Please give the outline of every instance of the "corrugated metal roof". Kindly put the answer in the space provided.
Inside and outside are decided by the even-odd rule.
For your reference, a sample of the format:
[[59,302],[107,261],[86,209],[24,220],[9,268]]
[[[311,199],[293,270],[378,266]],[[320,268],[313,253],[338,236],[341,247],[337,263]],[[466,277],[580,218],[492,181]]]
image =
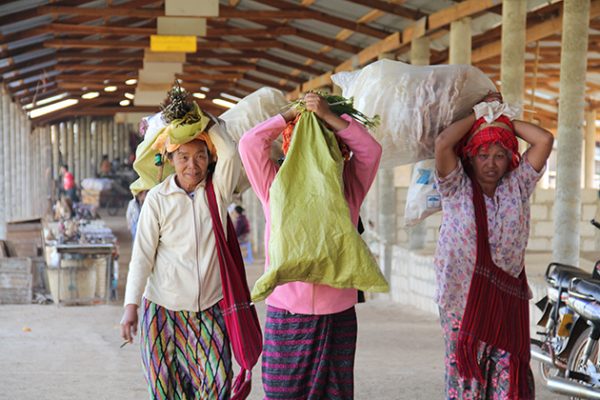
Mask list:
[[[229,0],[219,0],[222,10],[244,11],[241,17],[209,20],[209,29],[251,29],[261,31],[253,35],[231,33],[200,39],[198,56],[188,56],[188,65],[206,64],[227,66],[254,61],[257,67],[254,71],[242,71],[243,79],[227,81],[201,80],[196,84],[230,87],[238,93],[262,86],[266,81],[286,90],[297,86],[297,79],[309,80],[332,70],[340,64],[354,57],[357,51],[375,45],[389,34],[402,31],[413,24],[414,20],[401,15],[425,16],[456,6],[458,2],[447,0],[413,0],[399,1],[317,0],[306,6],[299,0],[242,0],[232,9]],[[147,40],[148,35],[132,34],[127,35],[110,33],[107,29],[114,27],[132,27],[155,28],[155,19],[117,15],[106,10],[106,15],[78,17],[65,13],[38,15],[40,7],[72,6],[92,9],[129,7],[133,4],[138,10],[162,10],[161,1],[143,0],[84,1],[80,0],[57,1],[21,0],[0,5],[0,75],[4,81],[26,74],[26,79],[13,82],[8,85],[13,93],[20,93],[17,100],[27,102],[35,90],[35,81],[42,79],[55,84],[60,90],[78,95],[82,92],[76,88],[78,76],[85,80],[81,85],[91,85],[90,79],[124,75],[123,70],[111,71],[111,67],[129,66],[131,74],[137,74],[143,55],[140,48],[119,49],[62,47],[57,41],[78,41],[82,44],[92,45],[107,40],[116,44]],[[472,14],[472,32],[478,47],[499,40],[499,26],[502,22],[500,6]],[[561,0],[527,0],[530,23],[537,23],[559,16]],[[430,46],[433,63],[444,62],[447,56],[448,25],[432,30],[428,28],[427,35],[433,35]],[[279,10],[305,11],[315,13],[311,18],[295,18],[251,19],[253,12]],[[71,32],[50,28],[53,23],[99,27],[106,32]],[[590,92],[591,99],[600,99],[599,74],[595,66],[588,74],[588,80],[596,85]],[[276,46],[238,49],[227,48],[222,46],[255,42],[275,41]],[[409,46],[401,46],[393,51],[398,59],[409,61]],[[561,44],[553,37],[539,42],[543,49],[557,49]],[[557,65],[554,59],[542,60],[546,68],[539,68],[538,73],[542,74],[549,68],[556,72]],[[600,59],[600,48],[591,45],[590,60]],[[274,36],[268,33],[281,27],[296,31]],[[499,71],[499,64],[487,64],[488,71]],[[102,69],[87,72],[81,68],[95,65]],[[529,45],[526,60],[533,60],[532,49]],[[556,86],[554,81],[546,85],[546,91]],[[205,73],[210,77],[217,72],[212,68]],[[600,29],[590,29],[591,34],[598,36]],[[239,54],[239,60],[230,58],[230,54]],[[37,87],[38,98],[45,96]],[[403,9],[391,9],[390,3]],[[37,76],[27,76],[36,71],[40,71]]]

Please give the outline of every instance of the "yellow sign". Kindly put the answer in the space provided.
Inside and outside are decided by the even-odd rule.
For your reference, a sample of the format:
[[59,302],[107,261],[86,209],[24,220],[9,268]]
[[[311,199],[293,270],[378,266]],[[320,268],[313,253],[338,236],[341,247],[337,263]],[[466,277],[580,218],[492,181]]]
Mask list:
[[156,52],[186,52],[195,53],[197,50],[197,36],[177,36],[155,35],[151,35],[150,40],[150,50]]

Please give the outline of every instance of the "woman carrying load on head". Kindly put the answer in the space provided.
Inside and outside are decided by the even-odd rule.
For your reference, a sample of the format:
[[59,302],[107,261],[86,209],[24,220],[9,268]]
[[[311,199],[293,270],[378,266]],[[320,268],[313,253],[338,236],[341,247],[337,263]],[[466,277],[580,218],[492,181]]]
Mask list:
[[[435,143],[435,158],[438,189],[441,194],[443,216],[435,259],[437,286],[436,296],[446,347],[446,399],[534,399],[533,377],[529,365],[529,326],[528,303],[530,296],[524,269],[524,256],[528,238],[530,217],[529,198],[542,174],[546,162],[552,149],[553,137],[549,132],[537,126],[500,115],[508,107],[503,104],[499,93],[490,93],[474,108],[476,112],[452,124],[441,132]],[[521,157],[518,151],[517,137],[528,143],[529,147]]]
[[[357,301],[357,289],[339,289],[324,285],[304,282],[291,282],[276,287],[266,300],[267,310],[262,361],[262,374],[265,399],[353,399],[353,373],[357,334],[357,323],[354,305]],[[351,221],[356,227],[360,207],[375,177],[382,151],[381,146],[374,140],[365,127],[347,115],[338,116],[332,112],[326,100],[315,93],[307,93],[304,98],[307,111],[314,112],[318,118],[333,130],[338,140],[352,152],[352,156],[343,165],[343,182],[344,196],[349,207]],[[239,148],[243,164],[252,186],[262,204],[266,219],[265,246],[269,243],[271,220],[270,190],[280,168],[270,157],[271,145],[285,129],[283,148],[286,153],[291,138],[292,126],[299,112],[292,108],[283,114],[277,115],[256,126],[241,138]],[[304,221],[309,229],[312,221]],[[265,266],[269,266],[268,255]]]
[[[139,218],[125,293],[125,309],[121,325],[121,336],[130,343],[137,332],[139,306],[141,310],[140,334],[142,359],[151,399],[230,399],[232,383],[232,365],[230,341],[219,302],[223,297],[221,276],[213,224],[205,190],[212,184],[216,196],[221,222],[226,227],[227,209],[241,170],[241,165],[235,144],[224,132],[224,127],[210,119],[194,104],[184,116],[168,125],[153,145],[156,150],[165,155],[175,171],[147,193]],[[214,172],[209,172],[215,161]]]

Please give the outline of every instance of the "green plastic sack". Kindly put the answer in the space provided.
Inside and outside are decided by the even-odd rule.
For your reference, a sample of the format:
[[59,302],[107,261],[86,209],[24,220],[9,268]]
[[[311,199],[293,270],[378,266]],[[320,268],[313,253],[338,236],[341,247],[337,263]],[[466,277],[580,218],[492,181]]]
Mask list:
[[360,237],[350,218],[349,207],[345,198],[342,179],[343,159],[333,132],[323,126],[313,112],[304,112],[296,125],[288,153],[270,188],[270,201],[271,223],[269,246],[270,266],[255,284],[252,293],[252,301],[264,300],[277,285],[297,281],[328,285],[337,288],[354,288],[365,291],[378,292],[387,292],[389,287],[368,247]]

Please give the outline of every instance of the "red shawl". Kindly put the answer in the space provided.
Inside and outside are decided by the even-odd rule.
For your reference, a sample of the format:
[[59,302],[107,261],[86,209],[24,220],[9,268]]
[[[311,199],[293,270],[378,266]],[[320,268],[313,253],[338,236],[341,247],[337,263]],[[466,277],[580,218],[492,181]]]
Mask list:
[[481,342],[510,353],[510,385],[509,398],[522,400],[532,398],[528,381],[530,353],[529,312],[528,300],[529,296],[526,275],[524,269],[517,279],[494,264],[492,259],[489,246],[487,216],[485,202],[481,188],[475,179],[471,177],[477,234],[477,254],[476,263],[459,332],[456,354],[458,372],[465,378],[485,381],[478,360],[478,350]]
[[234,227],[228,215],[227,218],[227,238],[223,229],[213,186],[211,178],[209,176],[206,188],[206,192],[216,240],[223,294],[220,304],[234,356],[240,366],[241,370],[232,387],[233,394],[231,400],[245,400],[251,391],[251,370],[256,363],[262,351],[262,333],[254,305],[251,301],[242,256]]

